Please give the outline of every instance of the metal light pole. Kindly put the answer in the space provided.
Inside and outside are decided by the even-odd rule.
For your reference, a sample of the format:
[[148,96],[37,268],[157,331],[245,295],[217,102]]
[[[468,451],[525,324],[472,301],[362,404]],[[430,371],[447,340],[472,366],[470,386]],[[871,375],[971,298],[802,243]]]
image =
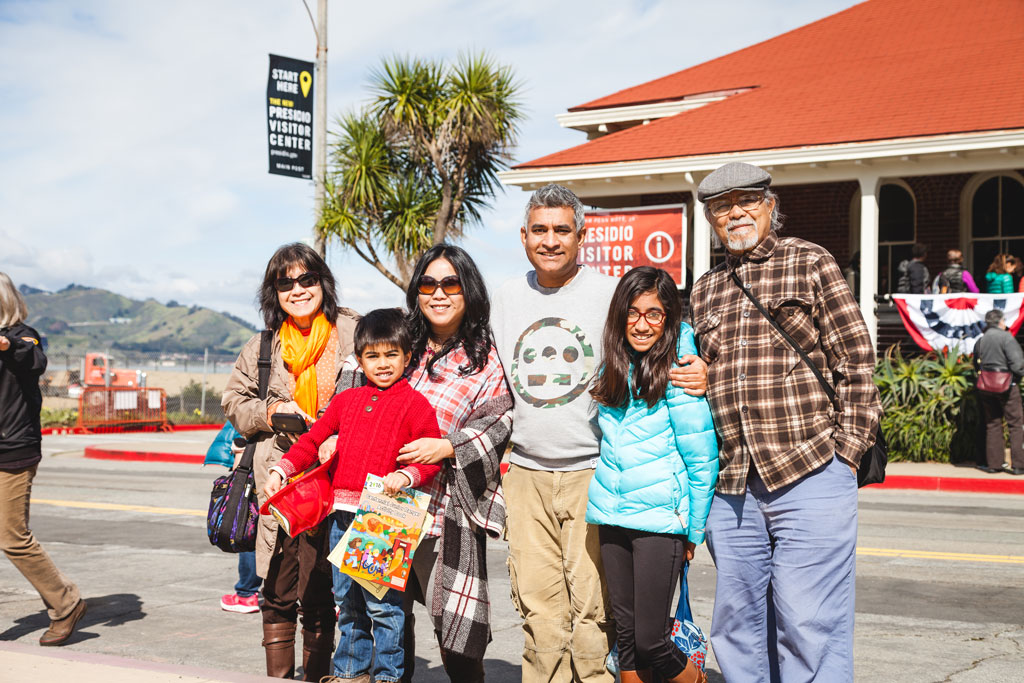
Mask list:
[[[327,127],[327,0],[317,0],[317,20],[314,24],[314,32],[317,40],[316,59],[316,72],[314,114],[314,207],[315,221],[319,220],[325,197],[325,182],[327,145],[326,141]],[[314,223],[315,248],[322,256],[326,256],[326,239],[317,231]]]

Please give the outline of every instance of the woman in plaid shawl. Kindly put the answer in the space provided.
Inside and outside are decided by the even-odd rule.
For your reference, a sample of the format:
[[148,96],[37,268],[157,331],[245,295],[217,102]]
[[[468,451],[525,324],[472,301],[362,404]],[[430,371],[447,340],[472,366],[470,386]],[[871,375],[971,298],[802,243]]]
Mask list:
[[[491,336],[489,299],[484,281],[471,257],[460,247],[442,244],[429,249],[417,263],[406,298],[414,346],[407,376],[411,385],[433,404],[443,438],[414,440],[400,450],[400,463],[442,463],[442,471],[424,490],[430,492],[433,523],[415,552],[413,574],[418,580],[410,583],[405,636],[405,681],[412,681],[414,656],[412,598],[428,603],[446,672],[452,682],[471,683],[484,680],[483,657],[491,636],[486,560],[486,537],[499,538],[504,531],[505,507],[500,484],[499,463],[509,439],[512,425],[512,401]],[[351,384],[364,381],[350,372],[342,381]]]

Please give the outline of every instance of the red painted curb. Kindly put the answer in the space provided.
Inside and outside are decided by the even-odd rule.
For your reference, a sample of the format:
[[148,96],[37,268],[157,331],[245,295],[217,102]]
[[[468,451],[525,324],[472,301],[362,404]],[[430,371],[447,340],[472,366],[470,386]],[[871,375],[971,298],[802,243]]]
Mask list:
[[[194,424],[168,425],[168,432],[183,431],[219,430],[223,427],[223,423],[219,424]],[[98,427],[93,429],[93,433],[122,433],[147,432],[151,433],[157,430],[152,426],[135,429],[116,427]],[[78,427],[72,426],[59,426],[57,427],[49,427],[41,429],[41,435],[62,434],[74,434],[83,433]]]
[[205,456],[197,454],[181,454],[161,452],[155,452],[124,450],[106,447],[97,447],[91,446],[85,448],[84,457],[92,459],[123,461],[166,462],[198,464],[203,464]]
[[884,483],[872,487],[884,489],[898,489],[921,490],[953,492],[968,492],[1010,494],[1024,494],[1024,478],[1005,478],[1009,475],[992,474],[982,478],[946,477],[902,475],[887,475]]

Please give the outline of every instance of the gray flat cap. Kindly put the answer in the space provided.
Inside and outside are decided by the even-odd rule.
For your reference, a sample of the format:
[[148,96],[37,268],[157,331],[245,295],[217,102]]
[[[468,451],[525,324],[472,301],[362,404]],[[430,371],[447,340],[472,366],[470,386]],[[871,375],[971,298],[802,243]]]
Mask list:
[[771,175],[763,169],[755,165],[738,162],[733,162],[721,166],[710,174],[698,185],[698,201],[705,202],[710,198],[734,190],[765,190],[771,183]]

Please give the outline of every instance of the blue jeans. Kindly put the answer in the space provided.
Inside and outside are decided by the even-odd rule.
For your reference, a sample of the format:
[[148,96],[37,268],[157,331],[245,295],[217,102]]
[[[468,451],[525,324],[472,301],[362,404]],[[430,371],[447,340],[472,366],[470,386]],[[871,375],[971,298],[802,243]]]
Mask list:
[[[343,678],[354,678],[372,672],[371,680],[395,682],[401,680],[404,670],[403,634],[405,618],[402,592],[391,588],[380,601],[356,583],[350,575],[342,573],[336,566],[332,565],[333,590],[336,603],[340,609],[338,620],[339,638],[333,661],[334,675]],[[354,512],[336,511],[330,516],[329,541],[332,549],[337,545],[354,518]]]
[[710,640],[725,679],[731,683],[759,683],[765,681],[827,681],[834,683],[853,682],[853,649],[857,499],[856,475],[838,457],[785,488],[770,493],[755,473],[748,478],[745,495],[715,495],[707,522],[707,543],[718,572]]
[[259,591],[262,581],[256,572],[255,557],[254,551],[242,552],[238,554],[238,581],[235,585],[234,589],[236,594],[241,597],[250,597],[254,595]]

